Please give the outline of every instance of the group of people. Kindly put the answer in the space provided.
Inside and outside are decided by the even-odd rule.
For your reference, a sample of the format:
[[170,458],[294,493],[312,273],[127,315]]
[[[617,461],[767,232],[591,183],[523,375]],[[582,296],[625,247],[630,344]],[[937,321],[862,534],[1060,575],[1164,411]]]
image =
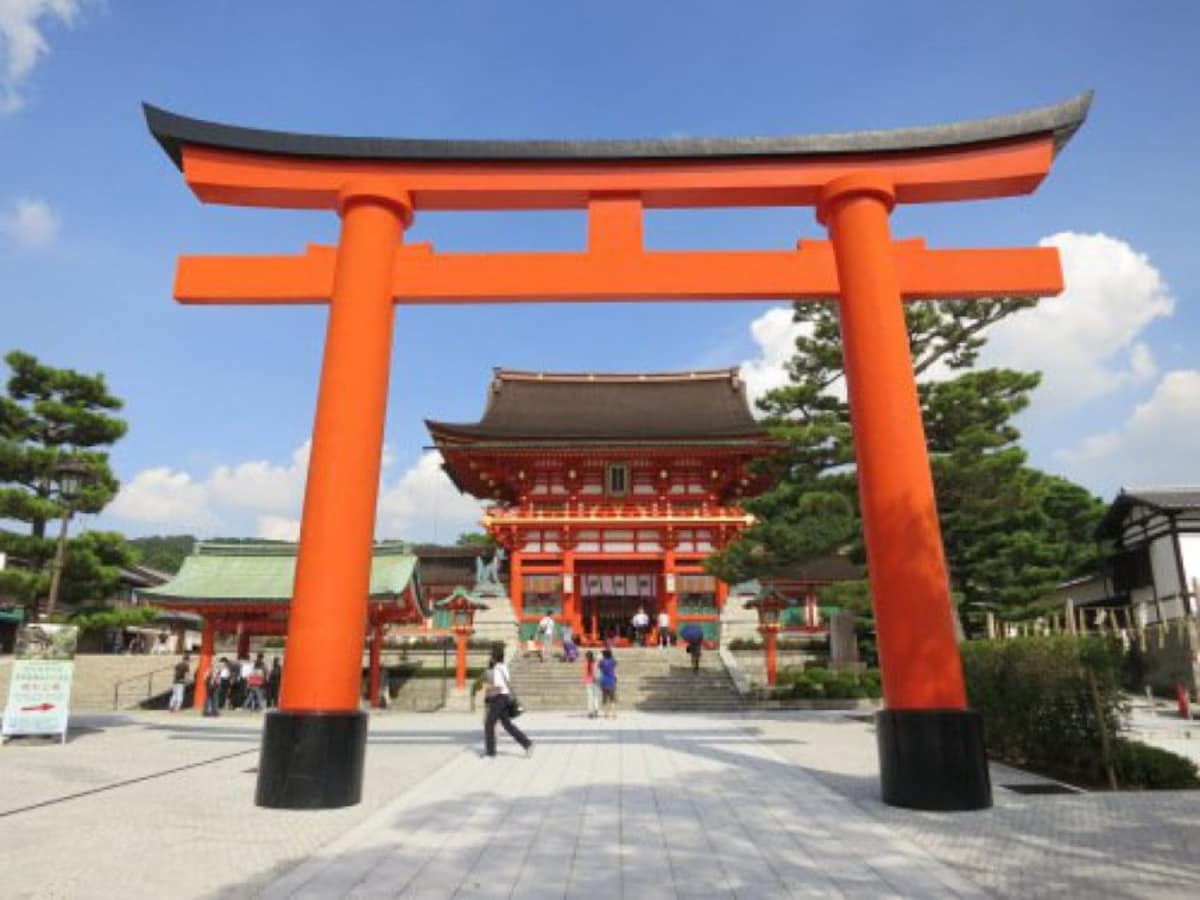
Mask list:
[[275,707],[278,703],[280,686],[282,678],[282,667],[279,657],[275,657],[268,670],[263,654],[259,653],[253,663],[247,656],[233,661],[223,656],[208,672],[206,698],[203,715],[216,717],[223,708],[233,709],[262,710]]
[[539,640],[538,645],[538,657],[543,662],[553,658],[553,647],[556,629],[560,632],[563,645],[563,652],[562,661],[567,662],[575,662],[578,658],[579,649],[574,639],[573,626],[568,622],[563,622],[559,627],[553,618],[552,611],[548,609],[538,623],[537,630]]

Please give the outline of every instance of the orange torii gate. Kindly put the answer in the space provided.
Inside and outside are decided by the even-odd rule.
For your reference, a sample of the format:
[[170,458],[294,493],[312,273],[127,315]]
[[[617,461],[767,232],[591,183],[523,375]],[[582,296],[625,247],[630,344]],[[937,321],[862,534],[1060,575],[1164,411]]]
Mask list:
[[[883,799],[890,804],[927,809],[978,809],[992,804],[980,717],[967,709],[932,483],[901,302],[905,300],[1052,295],[1063,289],[1058,254],[1054,248],[930,250],[919,240],[893,241],[888,217],[895,204],[986,199],[1031,193],[1048,173],[1056,154],[1083,122],[1091,95],[1010,116],[925,128],[787,138],[584,142],[509,142],[368,139],[271,132],[195,120],[146,106],[149,127],[201,201],[236,205],[333,210],[343,219],[339,243],[293,256],[180,258],[174,296],[188,304],[331,303],[311,452],[280,710],[265,720],[256,802],[263,806],[338,807],[360,801],[367,715],[359,710],[359,683],[395,305],[543,301],[839,299],[843,345],[886,705],[877,718]],[[830,241],[800,241],[796,251],[646,251],[642,244],[643,209],[814,205]],[[580,209],[589,215],[588,246],[584,252],[442,254],[427,245],[403,245],[403,236],[418,211],[539,210]]]

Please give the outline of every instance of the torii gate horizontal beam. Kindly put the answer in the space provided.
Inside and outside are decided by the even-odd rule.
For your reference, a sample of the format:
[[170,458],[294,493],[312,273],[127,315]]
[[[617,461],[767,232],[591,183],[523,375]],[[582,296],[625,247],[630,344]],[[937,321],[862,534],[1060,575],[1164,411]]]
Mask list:
[[[393,295],[401,305],[544,302],[829,299],[839,295],[836,265],[829,241],[803,240],[796,251],[675,251],[600,253],[435,253],[428,244],[401,247],[393,276]],[[1056,295],[1063,287],[1058,253],[1054,248],[928,250],[920,238],[893,243],[902,296],[906,300]],[[332,295],[337,248],[312,244],[303,256],[181,256],[175,286],[175,299],[186,304],[325,304]]]
[[410,194],[414,210],[486,210],[583,209],[599,193],[638,195],[646,208],[675,208],[815,205],[822,186],[865,167],[883,171],[894,187],[895,203],[944,202],[1032,193],[1048,172],[1054,157],[1083,122],[1091,101],[1090,92],[1057,104],[1005,116],[918,128],[787,137],[613,141],[474,141],[343,137],[252,129],[185,117],[146,104],[146,122],[199,198],[207,203],[334,210],[347,177],[390,180]]

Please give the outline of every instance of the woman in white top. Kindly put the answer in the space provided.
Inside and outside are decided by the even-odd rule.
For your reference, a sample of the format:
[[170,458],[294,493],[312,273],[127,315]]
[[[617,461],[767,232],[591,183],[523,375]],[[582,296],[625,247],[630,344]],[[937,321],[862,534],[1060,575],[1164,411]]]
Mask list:
[[524,749],[527,757],[532,755],[532,742],[510,719],[509,706],[512,696],[509,672],[504,661],[504,649],[502,645],[496,645],[493,649],[485,681],[486,712],[485,721],[485,754],[490,757],[496,756],[495,726],[498,720],[504,728]]

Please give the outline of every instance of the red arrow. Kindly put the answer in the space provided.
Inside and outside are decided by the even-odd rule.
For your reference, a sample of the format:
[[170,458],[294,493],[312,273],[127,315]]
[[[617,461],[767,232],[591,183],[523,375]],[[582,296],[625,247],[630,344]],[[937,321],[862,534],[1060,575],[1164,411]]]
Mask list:
[[45,712],[55,708],[55,704],[44,702],[33,706],[22,707],[19,711],[36,711]]

